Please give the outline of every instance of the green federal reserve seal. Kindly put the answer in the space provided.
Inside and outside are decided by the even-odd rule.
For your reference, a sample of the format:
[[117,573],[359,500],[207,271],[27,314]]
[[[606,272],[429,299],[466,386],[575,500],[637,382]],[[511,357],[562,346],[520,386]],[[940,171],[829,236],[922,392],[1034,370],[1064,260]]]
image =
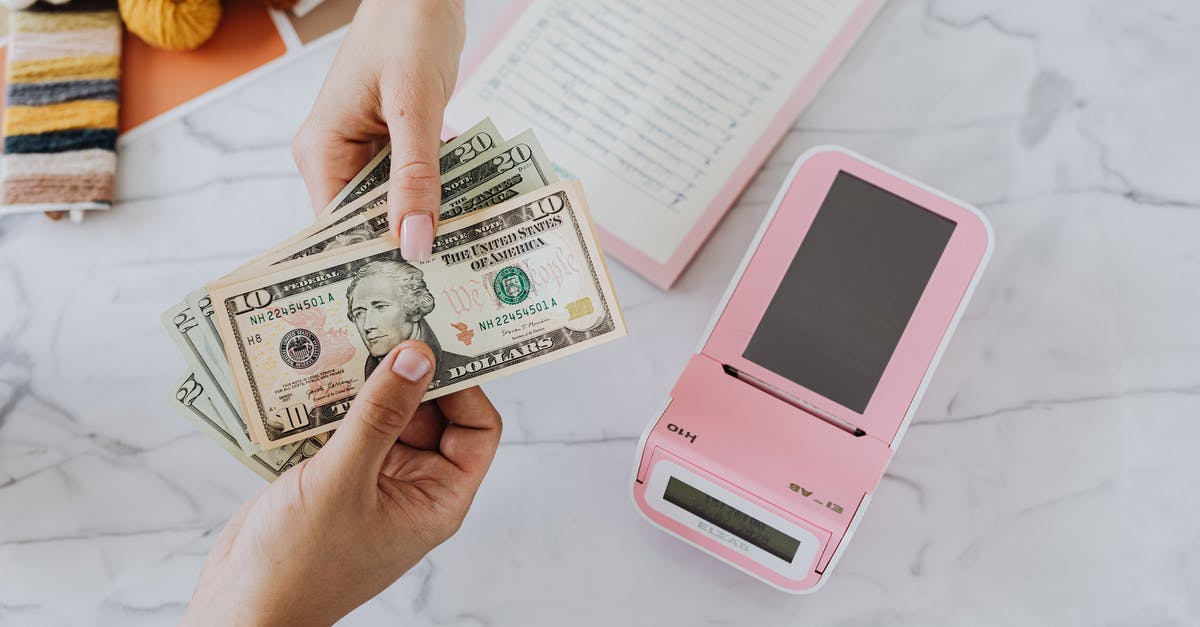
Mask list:
[[503,302],[510,305],[519,304],[529,296],[531,283],[528,276],[524,270],[516,266],[508,266],[498,271],[493,280],[493,288],[498,298]]

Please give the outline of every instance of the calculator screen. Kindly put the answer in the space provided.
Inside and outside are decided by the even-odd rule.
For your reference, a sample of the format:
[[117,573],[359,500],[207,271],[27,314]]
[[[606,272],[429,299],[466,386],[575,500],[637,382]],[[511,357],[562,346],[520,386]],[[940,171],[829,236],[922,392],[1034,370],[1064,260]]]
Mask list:
[[800,541],[744,512],[672,476],[668,480],[663,496],[664,500],[677,506],[789,563],[793,561],[800,545]]

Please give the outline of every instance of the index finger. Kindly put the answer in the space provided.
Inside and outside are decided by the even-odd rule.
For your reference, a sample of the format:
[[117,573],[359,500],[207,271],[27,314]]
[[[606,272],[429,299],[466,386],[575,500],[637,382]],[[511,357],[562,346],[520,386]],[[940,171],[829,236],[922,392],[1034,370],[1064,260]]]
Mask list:
[[483,391],[476,386],[439,398],[435,401],[448,422],[441,439],[440,450],[444,457],[472,478],[474,485],[478,485],[490,465],[498,446],[502,429],[501,417]]

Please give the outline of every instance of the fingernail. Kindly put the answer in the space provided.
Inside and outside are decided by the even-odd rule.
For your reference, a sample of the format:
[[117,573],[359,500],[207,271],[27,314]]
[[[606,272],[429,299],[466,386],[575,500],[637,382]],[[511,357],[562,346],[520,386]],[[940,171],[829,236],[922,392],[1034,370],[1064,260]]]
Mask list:
[[427,212],[409,213],[402,221],[400,230],[401,254],[405,260],[416,262],[426,262],[432,257],[433,229],[432,216]]
[[420,350],[412,348],[404,348],[396,357],[393,363],[392,368],[393,372],[402,377],[412,382],[418,381],[428,373],[431,367],[430,362]]

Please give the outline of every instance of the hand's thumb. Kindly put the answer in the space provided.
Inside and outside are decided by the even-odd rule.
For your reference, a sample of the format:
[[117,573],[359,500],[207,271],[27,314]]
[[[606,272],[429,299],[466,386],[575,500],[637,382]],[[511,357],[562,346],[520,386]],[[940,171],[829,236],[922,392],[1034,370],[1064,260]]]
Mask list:
[[428,261],[431,256],[433,236],[436,227],[441,198],[440,174],[438,160],[443,115],[445,103],[430,86],[410,85],[403,92],[410,95],[397,97],[385,105],[385,118],[388,125],[392,149],[388,199],[388,219],[401,242],[401,253],[406,260],[418,262]]
[[365,476],[372,477],[378,474],[386,455],[404,431],[427,390],[433,375],[434,357],[428,345],[416,340],[410,340],[402,343],[381,359],[368,379],[364,382],[352,404],[350,410],[322,452],[337,463],[351,465],[362,470]]

